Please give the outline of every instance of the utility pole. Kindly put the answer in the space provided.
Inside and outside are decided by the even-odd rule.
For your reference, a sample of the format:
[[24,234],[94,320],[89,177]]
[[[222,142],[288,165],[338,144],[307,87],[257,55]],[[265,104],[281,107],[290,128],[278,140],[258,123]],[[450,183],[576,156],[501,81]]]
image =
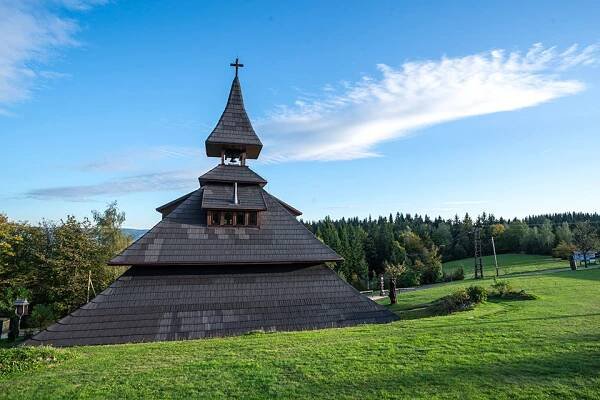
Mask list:
[[494,238],[492,234],[491,239],[492,245],[494,258],[495,264],[496,273],[496,277],[499,277],[499,271],[497,259],[495,245]]
[[474,230],[474,258],[475,266],[474,275],[475,279],[483,279],[483,269],[482,254],[481,241],[480,234],[481,228],[477,227]]

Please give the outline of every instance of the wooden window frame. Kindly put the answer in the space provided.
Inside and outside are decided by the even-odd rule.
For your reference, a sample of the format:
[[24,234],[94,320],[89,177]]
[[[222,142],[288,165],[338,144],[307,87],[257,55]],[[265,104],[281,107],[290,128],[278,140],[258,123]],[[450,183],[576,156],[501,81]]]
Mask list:
[[[234,210],[207,210],[207,225],[210,226],[235,227],[248,227],[257,228],[260,226],[261,218],[260,211]],[[226,213],[231,213],[232,217],[231,220],[233,224],[225,225],[225,217]],[[238,223],[238,218],[239,214],[243,214],[243,223]],[[251,215],[255,215],[255,223],[251,225]]]

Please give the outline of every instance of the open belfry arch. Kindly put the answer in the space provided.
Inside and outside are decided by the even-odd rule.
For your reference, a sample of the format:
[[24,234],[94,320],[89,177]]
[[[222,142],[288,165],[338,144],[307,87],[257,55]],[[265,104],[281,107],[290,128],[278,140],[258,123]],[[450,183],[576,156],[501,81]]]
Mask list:
[[246,161],[258,158],[263,146],[253,128],[244,106],[237,68],[244,66],[237,59],[232,65],[236,70],[225,109],[216,126],[205,142],[207,156],[220,158],[219,164],[199,178],[199,188],[158,208],[163,219],[143,236],[110,261],[110,265],[131,266],[121,277],[91,301],[30,339],[29,344],[47,344],[62,346],[175,340],[234,335],[256,330],[285,331],[349,326],[366,323],[382,323],[396,320],[395,314],[367,298],[341,279],[324,262],[341,262],[341,257],[315,237],[297,218],[301,212],[265,191],[267,181],[249,168]]

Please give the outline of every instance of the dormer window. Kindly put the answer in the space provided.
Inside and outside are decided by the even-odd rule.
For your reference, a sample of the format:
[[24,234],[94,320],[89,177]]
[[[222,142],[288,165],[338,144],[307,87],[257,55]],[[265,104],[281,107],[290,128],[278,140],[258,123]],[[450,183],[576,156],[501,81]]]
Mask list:
[[258,211],[245,211],[213,210],[209,210],[207,213],[207,224],[210,226],[258,226]]

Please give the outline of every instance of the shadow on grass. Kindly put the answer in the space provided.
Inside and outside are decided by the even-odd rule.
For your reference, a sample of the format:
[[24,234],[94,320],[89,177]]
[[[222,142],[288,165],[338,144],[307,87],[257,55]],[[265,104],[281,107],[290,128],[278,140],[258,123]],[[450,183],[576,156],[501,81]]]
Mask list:
[[[430,302],[411,306],[395,305],[386,305],[386,307],[399,316],[401,320],[412,320],[440,316],[444,316],[466,311],[474,310],[479,304],[473,304],[463,309],[451,311],[445,310],[440,304],[444,297]],[[503,297],[496,294],[490,295],[487,300],[490,303],[498,304],[536,300],[537,297],[523,291],[519,292],[509,293]]]
[[[439,394],[442,389],[447,398],[470,398],[473,394],[478,398],[597,398],[590,395],[589,386],[600,378],[600,352],[587,349],[572,351],[550,350],[546,348],[541,348],[526,355],[518,352],[510,353],[506,351],[489,353],[483,352],[476,358],[465,358],[458,362],[439,368],[431,368],[400,375],[385,373],[370,377],[369,384],[374,387],[384,388],[384,391],[391,390],[399,397],[415,398],[428,397],[428,394]],[[417,386],[413,382],[422,382]]]

